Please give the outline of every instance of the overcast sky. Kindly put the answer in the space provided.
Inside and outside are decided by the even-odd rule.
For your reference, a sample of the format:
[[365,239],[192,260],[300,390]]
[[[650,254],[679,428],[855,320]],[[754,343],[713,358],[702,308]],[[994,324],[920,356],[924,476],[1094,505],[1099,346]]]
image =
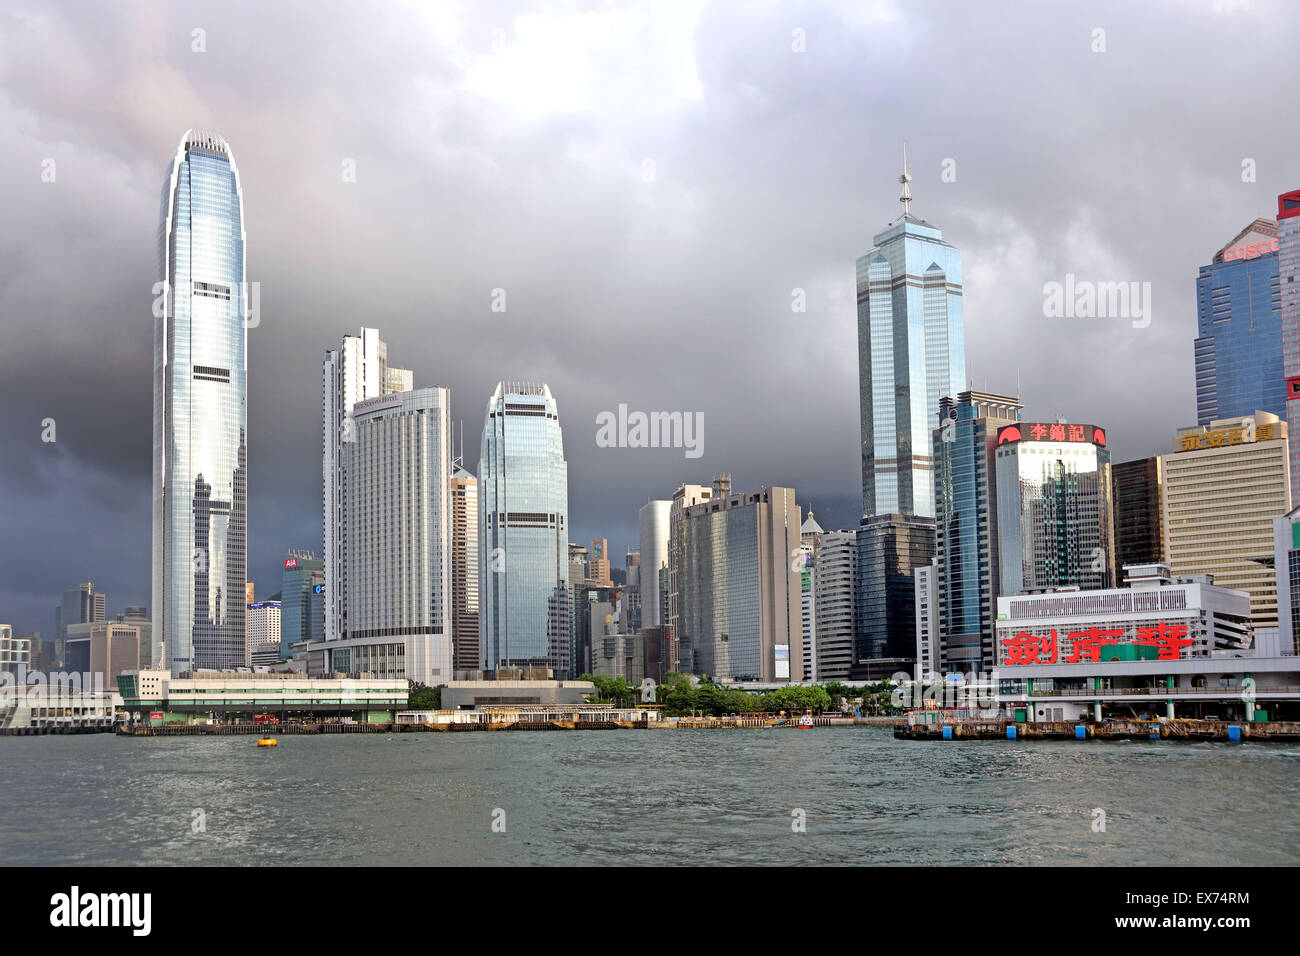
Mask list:
[[[150,602],[151,294],[161,178],[186,128],[213,128],[230,142],[243,179],[248,279],[261,282],[261,324],[249,332],[250,572],[261,597],[276,591],[286,548],[320,549],[321,354],[347,332],[380,327],[393,364],[414,369],[416,385],[449,385],[475,471],[485,404],[498,379],[546,380],[558,400],[569,466],[572,537],[608,536],[615,566],[635,543],[636,513],[646,500],[729,471],[738,489],[790,484],[827,529],[855,524],[860,503],[854,262],[899,209],[897,179],[906,138],[914,177],[912,208],[963,252],[967,371],[978,388],[1022,393],[1028,419],[1066,418],[1105,425],[1116,461],[1170,450],[1174,428],[1195,422],[1192,350],[1196,269],[1256,216],[1273,216],[1277,193],[1300,185],[1300,130],[1289,110],[1300,72],[1294,49],[1300,14],[1294,3],[721,3],[373,4],[247,2],[84,4],[3,0],[0,32],[0,622],[50,635],[58,591],[92,578],[113,610]],[[1083,280],[1151,282],[1152,320],[1044,318],[1043,285],[1070,273]],[[704,451],[597,448],[596,414],[618,408],[704,413]],[[791,311],[793,289],[806,289],[807,312]],[[41,442],[44,418],[56,419],[56,442]],[[496,288],[506,290],[506,313],[490,309]]]

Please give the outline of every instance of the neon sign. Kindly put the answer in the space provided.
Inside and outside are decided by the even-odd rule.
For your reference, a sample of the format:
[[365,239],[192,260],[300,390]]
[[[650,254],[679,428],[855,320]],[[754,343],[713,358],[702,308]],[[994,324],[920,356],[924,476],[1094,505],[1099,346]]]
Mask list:
[[1060,423],[1019,423],[1001,427],[997,433],[997,445],[1025,441],[1036,441],[1090,443],[1105,448],[1106,440],[1104,429],[1093,425]]
[[287,558],[284,563],[284,569],[292,569],[298,566],[298,558]]
[[1253,242],[1232,247],[1225,247],[1223,254],[1224,261],[1232,261],[1250,259],[1279,251],[1279,240],[1276,236],[1259,242]]
[[[1100,664],[1103,647],[1119,644],[1126,633],[1125,628],[1105,629],[1094,626],[1085,630],[1069,632],[1068,637],[1073,647],[1072,653],[1061,662],[1059,655],[1057,630],[1053,627],[1047,636],[1033,635],[1023,631],[1001,639],[1004,665],[1048,664],[1089,662]],[[1157,648],[1157,660],[1180,660],[1182,649],[1193,644],[1193,640],[1186,637],[1188,625],[1160,623],[1136,628],[1136,639],[1126,643],[1130,646],[1153,646]]]

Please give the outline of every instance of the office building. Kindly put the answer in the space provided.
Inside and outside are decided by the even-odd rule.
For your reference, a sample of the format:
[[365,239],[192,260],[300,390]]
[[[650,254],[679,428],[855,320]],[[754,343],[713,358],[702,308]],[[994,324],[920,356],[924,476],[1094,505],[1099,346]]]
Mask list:
[[16,638],[13,633],[13,627],[8,624],[0,624],[0,672],[15,672],[21,667],[28,667],[31,663],[31,642],[29,638]]
[[95,591],[93,582],[84,582],[77,587],[63,591],[59,603],[55,609],[55,639],[66,639],[69,626],[101,621],[106,617],[106,598],[104,594]]
[[800,534],[799,557],[797,563],[800,573],[802,641],[803,649],[803,680],[808,681],[814,680],[817,672],[816,636],[817,630],[816,607],[816,554],[824,531],[810,510],[801,527]]
[[247,605],[248,648],[246,658],[246,666],[271,666],[282,661],[281,647],[282,603],[277,601],[263,601]]
[[858,558],[856,530],[822,532],[815,557],[814,604],[815,680],[848,680],[855,659],[856,632],[857,564]]
[[935,557],[928,566],[915,569],[914,578],[916,629],[916,664],[914,676],[920,681],[926,681],[938,674],[941,660],[941,631],[939,615],[938,566],[939,560]]
[[921,673],[965,674],[986,672],[993,666],[995,605],[1000,585],[998,503],[998,475],[994,456],[999,432],[1020,422],[1023,406],[1018,397],[968,390],[941,399],[939,418],[931,435],[935,468],[935,595],[938,603],[927,608],[931,619],[926,625],[938,632],[940,652]]
[[487,404],[479,470],[480,494],[480,651],[484,671],[521,667],[549,668],[562,678],[569,676],[572,662],[568,553],[568,474],[556,401],[545,384],[500,382]]
[[283,562],[281,597],[280,658],[287,661],[292,655],[292,645],[304,641],[319,641],[324,639],[325,616],[324,585],[324,563],[313,552],[305,550],[291,550]]
[[454,671],[476,671],[480,667],[479,642],[479,580],[480,566],[478,550],[479,520],[478,480],[462,466],[457,466],[452,473],[450,488],[452,514],[451,537],[452,566],[451,571]]
[[152,666],[153,643],[152,638],[152,623],[149,617],[147,608],[143,606],[127,606],[124,611],[116,615],[114,619],[117,623],[121,623],[134,625],[139,631],[139,666],[144,669]]
[[1212,263],[1201,268],[1197,278],[1198,336],[1194,343],[1198,423],[1251,416],[1257,410],[1285,416],[1285,388],[1281,342],[1281,298],[1278,269],[1279,232],[1275,221],[1261,218],[1251,223],[1214,255]]
[[739,495],[730,491],[730,477],[716,478],[709,500],[685,508],[681,524],[680,621],[677,633],[681,642],[691,644],[695,672],[719,679],[771,681],[797,680],[800,672],[791,670],[791,661],[802,662],[800,575],[791,558],[798,551],[801,519],[793,488],[767,487]]
[[856,261],[863,515],[896,514],[934,518],[934,501],[930,435],[938,416],[940,397],[954,395],[966,387],[962,301],[963,291],[962,260],[959,250],[943,240],[941,230],[910,214],[910,178],[904,158],[902,216],[873,238],[874,248]]
[[1177,430],[1173,453],[1163,456],[1165,503],[1164,550],[1174,575],[1210,574],[1219,585],[1248,592],[1255,628],[1279,627],[1277,582],[1272,563],[1274,556],[1274,520],[1288,513],[1292,506],[1286,423],[1262,410],[1245,421],[1233,419]]
[[711,487],[692,484],[682,484],[674,493],[669,510],[669,557],[667,599],[667,631],[672,636],[678,666],[683,673],[696,673],[690,639],[681,633],[681,590],[683,586],[684,548],[683,528],[686,508],[710,499],[713,493]]
[[638,511],[638,531],[640,562],[639,581],[641,593],[641,615],[643,628],[662,627],[666,626],[666,581],[667,577],[671,500],[650,500]]
[[935,555],[934,519],[915,515],[883,514],[864,518],[858,532],[857,632],[854,665],[850,675],[853,680],[881,680],[903,672],[913,672],[915,664],[915,569],[928,566]]
[[1163,464],[1159,455],[1112,465],[1116,567],[1121,568],[1128,565],[1164,563],[1166,559],[1163,544],[1164,505]]
[[592,540],[588,560],[588,578],[602,586],[609,586],[613,585],[610,563],[608,556],[608,542],[606,538]]
[[327,640],[340,640],[348,630],[346,591],[347,551],[346,529],[348,525],[346,478],[344,470],[346,446],[355,439],[355,422],[351,416],[357,403],[386,395],[410,391],[412,387],[411,370],[388,367],[387,343],[382,340],[378,329],[362,328],[359,335],[344,335],[338,347],[326,351],[322,367],[323,393],[323,557],[325,572],[325,632]]
[[163,184],[158,235],[154,341],[152,539],[152,597],[154,657],[176,677],[193,669],[241,666],[244,660],[247,527],[247,380],[246,325],[259,320],[257,290],[246,285],[242,190],[235,161],[227,142],[214,133],[192,130],[183,135]]
[[1005,596],[1057,587],[1104,588],[1114,586],[1113,499],[1111,489],[1110,455],[1103,429],[1091,424],[1021,422],[1002,426],[997,432],[995,476],[996,480],[1000,591]]
[[1300,190],[1293,190],[1278,196],[1278,273],[1281,296],[1283,371],[1285,377],[1286,415],[1290,436],[1288,467],[1291,485],[1291,501],[1300,501]]

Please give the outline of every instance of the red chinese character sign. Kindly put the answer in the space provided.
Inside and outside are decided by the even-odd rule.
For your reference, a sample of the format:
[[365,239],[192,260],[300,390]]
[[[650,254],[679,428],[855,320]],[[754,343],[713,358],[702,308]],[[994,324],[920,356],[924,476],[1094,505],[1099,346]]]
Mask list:
[[[1085,630],[1069,632],[1068,637],[1072,651],[1062,659],[1064,663],[1101,663],[1106,659],[1104,648],[1111,646],[1152,646],[1157,648],[1157,660],[1181,660],[1183,649],[1196,643],[1188,635],[1188,625],[1161,623],[1136,627],[1136,638],[1126,642],[1122,640],[1128,632],[1123,628],[1105,629],[1094,626]],[[1021,631],[1015,635],[1001,638],[1002,652],[1001,657],[1003,665],[1057,664],[1059,651],[1057,630],[1053,627],[1048,635],[1040,636]]]
[[1102,447],[1106,446],[1105,429],[1089,424],[1058,423],[1018,423],[1001,427],[997,434],[997,445],[1001,445],[1023,441],[1089,443]]

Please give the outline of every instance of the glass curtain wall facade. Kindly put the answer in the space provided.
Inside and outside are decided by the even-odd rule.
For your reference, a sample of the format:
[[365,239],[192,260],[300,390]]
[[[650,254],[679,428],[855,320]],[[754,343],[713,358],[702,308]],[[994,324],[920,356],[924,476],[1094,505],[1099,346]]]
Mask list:
[[487,404],[479,467],[480,497],[480,649],[483,670],[493,672],[506,668],[550,668],[558,678],[568,677],[572,664],[570,597],[569,593],[567,469],[556,402],[546,384],[501,382]]
[[999,428],[1020,421],[1023,406],[1018,398],[973,391],[942,399],[938,427],[931,433],[936,471],[936,595],[938,606],[933,611],[939,638],[939,656],[930,663],[945,673],[987,672],[994,665],[995,616],[999,582],[997,499],[994,454]]
[[962,260],[958,249],[943,241],[940,229],[910,215],[873,238],[875,249],[857,260],[857,287],[863,515],[895,513],[933,517],[934,503],[930,437],[942,395],[955,395],[966,386],[962,294]]
[[191,129],[182,138],[163,184],[157,238],[157,277],[154,326],[152,556],[155,659],[175,676],[195,668],[234,668],[245,660],[245,602],[247,523],[246,315],[245,237],[239,174],[229,145],[217,134]]
[[1300,190],[1294,190],[1278,196],[1278,237],[1279,241],[1278,268],[1281,293],[1283,369],[1286,381],[1286,420],[1289,432],[1289,453],[1290,493],[1293,501],[1300,500]]
[[1285,413],[1285,385],[1281,341],[1281,296],[1278,271],[1277,226],[1260,218],[1215,256],[1212,263],[1200,269],[1197,280],[1198,336],[1194,343],[1198,424],[1207,424],[1213,420],[1249,416],[1259,409],[1282,417]]

